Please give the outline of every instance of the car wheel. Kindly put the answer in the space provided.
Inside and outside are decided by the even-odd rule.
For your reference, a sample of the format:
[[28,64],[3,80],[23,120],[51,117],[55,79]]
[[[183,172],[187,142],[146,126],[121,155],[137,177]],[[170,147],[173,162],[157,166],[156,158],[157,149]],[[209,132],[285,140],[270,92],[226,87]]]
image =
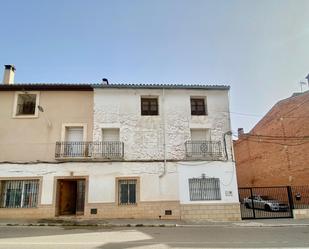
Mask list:
[[267,211],[271,211],[271,210],[270,206],[266,204],[264,207],[265,210]]

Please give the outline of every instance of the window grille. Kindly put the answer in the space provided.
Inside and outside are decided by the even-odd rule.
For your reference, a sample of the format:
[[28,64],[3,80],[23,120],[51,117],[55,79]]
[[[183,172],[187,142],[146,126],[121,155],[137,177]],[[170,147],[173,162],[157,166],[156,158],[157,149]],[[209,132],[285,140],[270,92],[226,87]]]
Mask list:
[[220,182],[219,178],[193,178],[189,179],[189,185],[190,199],[191,201],[208,200],[221,200],[220,186]]
[[6,180],[1,182],[1,208],[31,208],[36,207],[38,202],[39,184],[39,180]]
[[132,179],[134,180],[119,180],[118,183],[118,196],[119,200],[118,201],[120,205],[136,204],[136,190],[137,180]]

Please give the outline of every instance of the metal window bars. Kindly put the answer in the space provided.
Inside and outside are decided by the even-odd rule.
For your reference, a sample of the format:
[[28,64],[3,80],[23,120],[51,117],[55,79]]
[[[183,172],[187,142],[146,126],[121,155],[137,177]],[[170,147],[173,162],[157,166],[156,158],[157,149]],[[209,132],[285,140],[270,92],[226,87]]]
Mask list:
[[193,178],[189,179],[189,186],[190,200],[192,201],[213,200],[221,200],[220,183],[220,182],[219,178]]
[[119,205],[129,205],[136,204],[136,190],[137,180],[135,179],[132,179],[128,180],[119,180],[118,183],[118,201]]
[[32,208],[37,206],[38,202],[39,184],[39,180],[6,180],[1,182],[1,208]]

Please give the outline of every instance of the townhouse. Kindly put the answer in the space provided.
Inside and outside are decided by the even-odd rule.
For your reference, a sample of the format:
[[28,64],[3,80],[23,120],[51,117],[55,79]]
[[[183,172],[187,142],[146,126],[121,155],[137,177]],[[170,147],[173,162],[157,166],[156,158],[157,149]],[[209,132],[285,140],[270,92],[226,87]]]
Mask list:
[[51,218],[61,216],[78,216],[84,218],[129,218],[203,220],[240,220],[240,215],[235,166],[233,159],[228,97],[229,87],[213,85],[177,85],[109,84],[106,79],[100,84],[14,84],[13,77],[16,69],[8,64],[5,69],[4,82],[0,87],[0,182],[1,186],[0,217],[20,217]]

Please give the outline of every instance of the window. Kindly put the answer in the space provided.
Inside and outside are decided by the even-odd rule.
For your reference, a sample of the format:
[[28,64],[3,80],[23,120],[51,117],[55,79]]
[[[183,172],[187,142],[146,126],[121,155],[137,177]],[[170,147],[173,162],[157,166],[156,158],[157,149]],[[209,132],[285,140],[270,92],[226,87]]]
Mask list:
[[88,156],[88,144],[83,141],[84,135],[84,128],[82,127],[71,127],[67,126],[66,128],[65,126],[65,142],[63,142],[63,156],[68,157],[81,157]]
[[119,141],[119,128],[105,128],[103,129],[102,130],[102,141],[106,142],[115,141]]
[[137,180],[135,179],[129,179],[127,180],[118,180],[118,203],[121,205],[125,205],[136,204],[136,192]]
[[68,142],[79,142],[83,141],[83,133],[84,135],[83,127],[66,127],[66,139],[64,139]]
[[193,156],[197,158],[199,157],[203,157],[204,158],[210,156],[213,151],[213,144],[211,143],[210,134],[210,130],[208,129],[191,129],[191,141],[187,142],[186,146],[187,152],[191,156]]
[[158,99],[156,98],[141,98],[141,115],[158,115]]
[[205,100],[205,98],[191,98],[191,115],[207,115]]
[[1,182],[1,208],[32,208],[37,206],[38,202],[39,180],[6,180]]
[[38,97],[38,93],[32,92],[27,93],[21,92],[17,92],[16,94],[14,108],[14,117],[36,117],[37,115]]
[[210,130],[208,129],[190,129],[191,135],[191,141],[208,141],[212,140],[210,138]]
[[88,152],[89,152],[89,143],[85,141],[87,141],[87,124],[81,123],[64,123],[63,125],[62,123],[61,137],[61,141],[57,142],[56,147],[56,158],[59,157],[86,157],[90,156]]
[[102,157],[111,159],[114,158],[121,158],[123,153],[123,148],[122,144],[119,139],[119,128],[105,128],[103,129],[102,130],[102,148],[101,155]]
[[220,182],[219,178],[193,178],[189,179],[189,185],[190,199],[191,201],[212,200],[221,200],[220,186]]
[[83,123],[64,123],[62,124],[61,137],[61,141],[74,142],[87,141],[87,124]]

